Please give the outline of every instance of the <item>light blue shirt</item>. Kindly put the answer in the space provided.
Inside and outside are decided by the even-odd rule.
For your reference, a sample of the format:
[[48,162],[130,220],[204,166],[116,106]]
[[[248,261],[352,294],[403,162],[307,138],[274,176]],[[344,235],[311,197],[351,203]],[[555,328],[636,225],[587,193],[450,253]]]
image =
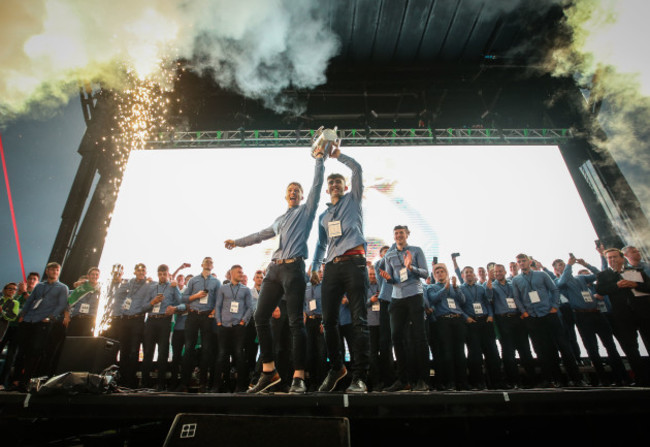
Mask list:
[[370,300],[371,297],[379,293],[379,284],[377,283],[374,284],[370,283],[368,288],[367,299],[367,320],[368,326],[380,326],[380,310],[373,310],[373,305],[380,305],[380,300],[373,304]]
[[[215,308],[216,299],[216,295],[221,285],[221,281],[211,275],[206,278],[201,274],[198,275],[191,278],[186,287],[181,298],[181,302],[188,305],[188,310],[203,312],[210,311]],[[208,290],[208,299],[206,303],[201,303],[199,298],[190,302],[189,297],[203,290]]]
[[279,248],[272,254],[272,259],[287,259],[299,257],[308,259],[308,252],[307,241],[313,224],[319,201],[323,183],[324,169],[323,158],[317,158],[313,183],[307,199],[306,203],[289,209],[275,220],[271,226],[251,235],[235,240],[237,246],[244,247],[259,243],[278,235],[279,239]]
[[466,321],[468,317],[463,308],[466,299],[460,288],[450,285],[449,289],[446,288],[444,283],[436,283],[427,288],[427,299],[430,305],[434,310],[435,317],[439,317],[450,314],[461,314]]
[[215,308],[215,317],[216,323],[220,323],[225,327],[233,327],[238,325],[243,321],[245,326],[248,322],[253,314],[251,292],[249,288],[240,283],[236,285],[230,283],[221,287],[217,293]]
[[[513,313],[520,313],[520,309],[524,306],[514,298],[514,293],[511,281],[506,280],[504,285],[495,279],[492,283],[492,302],[495,315],[501,315]],[[512,298],[516,308],[512,308],[508,305],[507,298]]]
[[[326,211],[319,217],[319,235],[311,271],[317,271],[321,264],[327,248],[327,255],[325,262],[331,262],[335,257],[343,255],[347,251],[360,245],[367,246],[363,231],[362,197],[363,193],[362,168],[354,159],[341,153],[337,159],[352,170],[351,187],[350,192],[340,197],[336,204],[328,203]],[[341,236],[330,237],[328,229],[330,222],[340,221]]]
[[[159,315],[164,314],[168,306],[179,306],[181,297],[178,287],[171,287],[170,282],[167,282],[162,284],[158,282],[154,282],[149,285],[149,294],[146,308],[148,313],[152,315]],[[159,294],[163,294],[163,300],[155,306],[151,306],[151,301]]]
[[20,313],[24,322],[34,323],[39,322],[47,318],[54,319],[61,319],[68,305],[67,299],[69,291],[68,287],[64,284],[58,281],[51,283],[46,281],[36,285],[29,297],[26,301]]
[[[528,274],[521,273],[514,278],[512,283],[515,300],[523,307],[519,309],[521,313],[528,312],[529,315],[535,317],[543,317],[550,313],[551,308],[559,309],[560,303],[560,296],[558,288],[548,274],[540,271],[535,271],[531,270]],[[530,292],[536,292],[539,298],[539,302],[532,303],[531,299]]]
[[[554,280],[560,292],[567,297],[571,309],[588,310],[597,309],[599,300],[594,299],[592,292],[588,286],[589,283],[593,283],[596,279],[596,275],[600,271],[591,265],[585,266],[594,274],[588,275],[573,276],[572,271],[573,265],[567,264],[563,272],[559,277]],[[590,301],[586,301],[583,292],[588,293]]]
[[[405,298],[419,294],[423,294],[422,279],[426,279],[428,275],[427,264],[423,251],[420,247],[407,245],[403,250],[399,250],[395,244],[386,254],[384,258],[385,259],[386,271],[392,278],[386,281],[393,285],[392,295],[392,299],[400,299]],[[412,269],[406,270],[407,276],[405,281],[401,281],[400,273],[404,268],[404,259],[407,250],[412,254]]]
[[116,294],[116,300],[121,304],[121,315],[126,316],[131,316],[145,313],[149,305],[149,285],[144,279],[139,281],[134,278],[121,285]]
[[307,282],[305,293],[304,304],[304,311],[307,316],[322,316],[321,288],[321,283],[314,285],[310,282]]
[[382,258],[375,263],[375,269],[377,280],[380,290],[379,299],[384,301],[391,302],[392,298],[392,284],[388,283],[379,273],[380,270],[386,270],[385,263],[385,258]]
[[492,291],[483,287],[483,286],[477,283],[470,285],[466,282],[459,287],[466,299],[465,303],[463,308],[466,314],[473,318],[486,316],[493,317],[494,313],[492,307],[489,303],[489,299],[492,295]]
[[[100,295],[100,290],[94,290],[87,293],[70,306],[70,316],[72,317],[80,315],[96,316],[98,308]],[[85,303],[88,307],[84,306],[82,309],[82,307]],[[80,312],[83,308],[84,312]]]

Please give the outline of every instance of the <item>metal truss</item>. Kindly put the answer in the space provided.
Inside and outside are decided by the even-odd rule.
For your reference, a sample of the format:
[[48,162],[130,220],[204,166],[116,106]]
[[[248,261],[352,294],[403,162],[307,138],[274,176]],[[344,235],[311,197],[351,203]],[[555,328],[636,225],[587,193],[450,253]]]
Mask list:
[[[416,128],[410,129],[338,129],[338,133],[344,145],[349,146],[437,145],[471,145],[475,144],[488,145],[492,144],[531,145],[555,145],[574,137],[574,132],[570,129],[471,129],[467,128],[455,129],[440,129]],[[277,147],[310,145],[316,130],[231,130],[229,131],[201,131],[187,132],[183,131],[161,132],[146,144],[146,149],[203,148],[240,147]]]

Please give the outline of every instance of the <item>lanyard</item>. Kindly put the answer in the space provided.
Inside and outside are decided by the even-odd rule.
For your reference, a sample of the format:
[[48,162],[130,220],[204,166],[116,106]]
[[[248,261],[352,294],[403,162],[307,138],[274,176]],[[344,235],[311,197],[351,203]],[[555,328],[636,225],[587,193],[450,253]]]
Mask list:
[[232,300],[235,301],[236,301],[237,295],[240,289],[241,284],[238,284],[237,287],[236,292],[233,292],[233,288],[231,283],[230,287],[231,293],[233,296]]
[[[132,294],[129,292],[131,292],[131,288],[130,286],[127,292],[127,296],[131,296],[136,294],[146,283],[146,280],[143,280],[142,284],[140,284],[138,288],[134,290]],[[135,282],[137,282],[137,280],[132,280]]]
[[510,288],[509,284],[506,281],[505,287],[506,285],[505,289],[501,283],[497,281],[497,285],[502,291],[505,295],[506,297],[510,297],[510,295],[508,292],[508,291]]
[[164,296],[164,293],[168,285],[168,283],[165,283],[162,292],[159,291],[159,288],[160,284],[157,284],[156,289],[157,294],[161,294],[161,292]]
[[473,303],[475,303],[478,297],[478,290],[476,290],[476,284],[472,285],[467,285],[466,289],[469,291],[469,290],[473,290],[473,292],[471,293],[468,293]]
[[522,275],[526,281],[529,285],[531,291],[535,291],[535,289],[532,284],[533,280],[533,273],[531,270],[530,275],[530,280],[526,277],[529,275],[524,274]]

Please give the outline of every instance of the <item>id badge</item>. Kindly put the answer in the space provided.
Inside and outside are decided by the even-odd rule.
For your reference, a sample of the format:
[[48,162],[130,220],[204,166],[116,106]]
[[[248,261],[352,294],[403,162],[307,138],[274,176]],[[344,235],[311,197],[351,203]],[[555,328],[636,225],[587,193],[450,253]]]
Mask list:
[[40,305],[42,301],[42,298],[40,299],[34,303],[33,307],[31,308],[33,309],[37,309]]
[[308,308],[311,312],[312,311],[316,310],[317,306],[316,300],[310,300],[308,304]]
[[483,313],[483,309],[481,304],[479,303],[473,303],[473,309],[476,315],[482,315]]
[[599,301],[597,304],[598,308],[601,313],[607,313],[607,308],[606,304],[602,301]]
[[509,309],[516,309],[516,304],[514,298],[506,298],[506,302]]
[[87,303],[83,303],[80,305],[79,312],[83,314],[88,314],[90,310],[90,305]]
[[156,314],[160,312],[161,307],[161,303],[157,303],[157,304],[153,306],[152,312]]
[[408,269],[406,268],[402,268],[399,273],[400,275],[400,282],[405,282],[408,278]]
[[447,302],[449,309],[456,309],[456,303],[454,299],[452,298],[447,298]]
[[204,297],[199,299],[199,303],[202,304],[207,304],[208,302],[209,295],[207,295]]
[[538,303],[541,301],[539,295],[537,291],[531,291],[530,293],[529,291],[529,296],[531,303]]
[[237,313],[239,309],[239,302],[235,301],[232,301],[230,305],[230,312],[233,313]]
[[328,222],[328,234],[330,238],[338,237],[342,235],[341,222],[342,221],[332,221]]
[[123,309],[125,310],[129,310],[131,306],[132,302],[132,300],[129,296],[129,298],[126,298],[125,302],[124,300]]
[[380,311],[380,303],[378,302],[372,304],[371,309],[373,311]]
[[581,291],[582,296],[586,304],[587,303],[592,303],[593,301],[593,299],[590,292],[588,291]]

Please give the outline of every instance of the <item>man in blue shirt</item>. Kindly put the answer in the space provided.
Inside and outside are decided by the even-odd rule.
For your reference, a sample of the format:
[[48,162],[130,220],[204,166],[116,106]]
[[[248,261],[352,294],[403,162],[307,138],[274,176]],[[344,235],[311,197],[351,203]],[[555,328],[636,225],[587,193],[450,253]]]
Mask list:
[[327,204],[327,209],[319,218],[319,237],[312,267],[313,272],[317,271],[324,259],[325,265],[322,289],[323,303],[323,321],[330,365],[330,371],[319,388],[320,392],[331,392],[348,373],[343,363],[340,336],[338,328],[338,316],[342,298],[345,294],[349,300],[353,329],[353,341],[351,349],[353,376],[347,392],[368,392],[365,382],[369,364],[369,340],[366,305],[368,282],[368,278],[365,253],[367,244],[363,232],[362,200],[363,196],[362,168],[354,159],[342,153],[338,147],[330,155],[352,169],[351,190],[349,194],[344,193],[348,190],[345,179],[341,174],[331,174],[327,179],[327,192],[330,196],[331,202]]
[[251,290],[241,282],[244,275],[241,265],[233,265],[230,270],[230,283],[222,286],[218,291],[215,306],[215,318],[217,325],[219,346],[215,370],[214,387],[213,391],[218,393],[228,391],[224,386],[224,373],[229,374],[230,356],[232,356],[237,372],[237,381],[235,392],[242,392],[246,390],[248,379],[244,350],[246,331],[246,326],[252,317],[253,311]]
[[[385,262],[386,270],[380,270],[381,276],[393,286],[392,299],[389,310],[390,316],[391,333],[397,362],[397,380],[390,386],[384,390],[388,392],[409,391],[428,391],[429,370],[428,365],[428,350],[424,323],[425,319],[422,279],[428,277],[427,263],[423,252],[420,247],[409,245],[407,241],[410,234],[408,227],[404,225],[396,225],[393,231],[395,245],[385,254]],[[408,342],[413,342],[416,371],[411,372],[417,383],[409,384],[408,360],[407,347]],[[412,339],[408,341],[409,325],[411,329]]]
[[182,370],[182,381],[178,391],[186,391],[190,383],[192,372],[197,361],[197,353],[196,346],[200,332],[201,342],[201,353],[199,365],[199,392],[205,392],[207,388],[207,372],[214,360],[214,350],[213,335],[212,331],[214,310],[217,292],[221,286],[221,281],[211,274],[214,264],[211,257],[205,257],[202,262],[202,272],[190,280],[182,295],[181,302],[187,306],[188,316],[185,325],[185,343]]
[[46,281],[39,283],[33,290],[20,312],[18,319],[19,323],[19,351],[20,364],[16,363],[17,379],[20,388],[24,388],[32,377],[43,375],[48,375],[50,365],[46,364],[47,358],[51,357],[51,353],[46,352],[50,335],[55,324],[61,324],[67,305],[68,287],[57,280],[60,274],[61,266],[55,262],[49,262],[46,267]]
[[166,389],[166,378],[168,362],[172,316],[176,306],[180,304],[180,292],[175,281],[170,282],[169,267],[163,263],[157,268],[158,281],[150,284],[147,308],[147,319],[145,324],[143,346],[142,381],[143,386],[148,387],[152,386],[150,375],[152,367],[154,353],[157,345],[158,353],[158,382],[156,386],[157,390],[162,391]]
[[519,254],[516,258],[521,273],[513,279],[512,283],[515,302],[521,306],[520,310],[529,330],[533,346],[540,362],[543,377],[546,382],[544,386],[556,387],[562,380],[562,376],[558,354],[558,348],[562,356],[564,367],[569,378],[568,386],[585,386],[580,373],[569,342],[565,335],[561,322],[557,314],[560,303],[559,292],[553,280],[544,271],[532,271],[531,266],[531,260],[526,254]]
[[[374,267],[375,275],[379,291],[378,297],[379,311],[379,316],[378,339],[373,340],[373,329],[369,328],[370,332],[370,347],[371,355],[375,348],[372,343],[378,343],[377,347],[378,351],[381,376],[381,384],[386,386],[395,382],[396,378],[394,365],[393,348],[391,334],[389,307],[392,299],[392,284],[388,283],[378,272],[385,269],[385,256],[390,247],[386,245],[379,250],[380,259],[376,261]],[[373,390],[377,389],[376,385]]]
[[[556,277],[555,282],[561,292],[568,299],[571,313],[573,312],[578,330],[589,357],[596,371],[598,379],[595,384],[606,386],[613,382],[607,377],[602,359],[599,352],[597,336],[607,351],[615,382],[621,385],[628,382],[627,373],[614,341],[611,327],[599,308],[598,301],[591,291],[588,285],[594,281],[599,270],[580,259],[570,256],[566,264],[562,259],[556,259],[553,263]],[[592,274],[573,276],[573,267],[576,262],[588,268]]]
[[304,260],[308,257],[307,240],[315,218],[323,182],[324,170],[324,161],[321,153],[316,159],[313,183],[305,204],[299,205],[303,198],[303,189],[299,183],[293,182],[288,185],[285,196],[288,206],[287,211],[276,219],[271,226],[259,232],[236,240],[229,239],[224,242],[227,249],[250,246],[275,236],[279,237],[279,248],[273,253],[271,264],[264,279],[256,311],[254,316],[263,364],[263,372],[256,385],[247,391],[251,393],[264,392],[281,381],[280,373],[276,372],[270,321],[272,314],[284,295],[286,302],[290,328],[292,337],[294,373],[290,393],[305,393],[307,390],[304,379],[304,373],[306,357],[306,333],[303,318],[303,307],[306,284]]
[[630,266],[639,270],[643,270],[646,275],[650,277],[650,264],[646,262],[642,259],[641,253],[638,248],[634,246],[628,245],[621,249],[627,262]]
[[[100,295],[100,287],[98,283],[100,272],[96,266],[89,269],[87,274],[88,278],[87,282],[81,285],[70,294],[69,301],[70,315],[71,319],[67,329],[67,336],[92,336],[97,314]],[[70,303],[70,297],[74,300]]]

